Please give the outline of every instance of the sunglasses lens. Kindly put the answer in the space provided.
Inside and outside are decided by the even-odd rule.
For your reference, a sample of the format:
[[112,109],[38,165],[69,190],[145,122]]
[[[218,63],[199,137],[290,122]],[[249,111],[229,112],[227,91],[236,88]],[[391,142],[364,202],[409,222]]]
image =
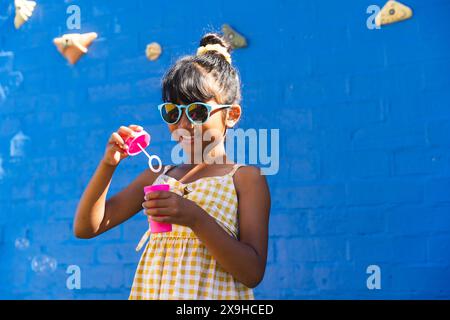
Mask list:
[[177,106],[175,104],[167,103],[161,109],[161,113],[162,117],[167,123],[172,124],[176,122],[179,116],[179,110]]
[[201,104],[197,104],[193,103],[195,104],[190,105],[188,109],[188,114],[191,119],[196,123],[200,124],[205,122],[208,118],[208,114],[209,112],[207,107]]

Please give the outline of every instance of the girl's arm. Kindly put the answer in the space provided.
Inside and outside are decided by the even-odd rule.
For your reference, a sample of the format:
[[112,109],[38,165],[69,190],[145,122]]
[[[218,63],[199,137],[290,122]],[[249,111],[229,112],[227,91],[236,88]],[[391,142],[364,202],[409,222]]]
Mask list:
[[147,170],[141,174],[126,188],[106,201],[107,193],[109,189],[113,174],[119,163],[129,155],[126,152],[126,146],[124,142],[128,137],[133,136],[135,131],[141,131],[142,127],[132,125],[128,127],[121,126],[118,131],[113,133],[108,142],[103,159],[100,162],[94,174],[84,192],[79,202],[74,220],[74,235],[80,238],[93,238],[128,219],[138,212],[142,209],[143,189],[144,186],[153,183],[159,173],[154,173]]
[[142,173],[129,185],[121,191],[110,198],[106,200],[107,193],[116,167],[112,166],[101,161],[82,196],[78,206],[74,222],[74,233],[77,238],[93,238],[129,219],[141,210],[144,194],[143,190],[144,186],[152,184],[158,174],[147,170]]
[[245,166],[236,171],[234,179],[239,201],[238,211],[239,217],[239,241],[232,237],[206,212],[198,218],[192,228],[198,237],[205,245],[211,254],[224,269],[231,274],[239,281],[248,287],[253,288],[257,286],[263,278],[267,259],[268,233],[268,229],[270,206],[270,195],[265,176],[261,175],[259,167]]

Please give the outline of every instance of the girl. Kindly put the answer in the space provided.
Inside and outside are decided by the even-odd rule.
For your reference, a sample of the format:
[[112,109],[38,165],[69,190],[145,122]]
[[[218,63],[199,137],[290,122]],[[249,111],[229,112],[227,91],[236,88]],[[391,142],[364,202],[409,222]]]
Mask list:
[[[115,170],[120,162],[127,157],[125,140],[141,130],[137,125],[123,126],[111,135],[103,157],[80,200],[74,222],[74,234],[80,238],[92,238],[122,223],[144,208],[144,212],[155,221],[172,223],[172,232],[145,234],[137,247],[141,246],[148,240],[137,268],[129,299],[254,299],[253,290],[263,278],[267,258],[268,224],[270,205],[270,195],[266,180],[257,167],[234,164],[226,156],[224,144],[226,129],[234,126],[241,116],[240,99],[240,82],[237,70],[231,64],[231,46],[218,34],[208,33],[201,40],[197,55],[184,57],[178,60],[165,75],[162,82],[162,98],[165,103],[159,106],[162,118],[167,123],[171,133],[182,131],[179,140],[187,156],[185,163],[177,166],[168,165],[163,167],[160,172],[144,171],[125,189],[106,200],[106,196]],[[143,187],[152,184],[170,184],[170,191],[153,192],[144,197]],[[206,139],[202,134],[213,131],[212,138]],[[197,143],[200,148],[193,147]]]

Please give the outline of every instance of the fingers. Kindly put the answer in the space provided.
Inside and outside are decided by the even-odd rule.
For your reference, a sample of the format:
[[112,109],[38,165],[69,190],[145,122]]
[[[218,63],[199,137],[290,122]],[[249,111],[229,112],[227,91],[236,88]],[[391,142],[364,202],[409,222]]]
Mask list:
[[165,223],[171,223],[172,217],[168,216],[164,216],[160,215],[162,216],[153,216],[152,215],[151,220],[158,222]]
[[152,219],[156,217],[163,215],[170,215],[172,211],[171,212],[170,208],[149,208],[144,210],[144,214],[148,215],[150,217],[151,215]]
[[144,198],[145,200],[162,199],[166,199],[172,196],[173,192],[169,191],[155,191],[153,192],[147,193]]
[[115,132],[111,135],[110,142],[112,144],[113,144],[117,145],[120,149],[119,151],[127,150],[128,149],[128,145],[126,145],[124,139],[116,132]]
[[152,200],[146,201],[142,203],[142,205],[144,209],[149,208],[162,208],[169,207],[171,203],[172,202],[168,199],[154,199]]
[[[154,218],[166,215],[170,215],[175,213],[172,207],[173,202],[171,198],[173,195],[173,193],[169,191],[156,191],[148,193],[145,197],[145,201],[142,205],[144,209],[144,214],[151,216],[153,220],[158,221],[154,219]],[[163,222],[162,220],[159,222]]]
[[136,125],[133,124],[127,127],[125,126],[121,126],[117,131],[112,134],[110,138],[109,143],[118,145],[118,146],[124,150],[128,150],[128,145],[125,144],[126,140],[129,138],[134,136],[136,132],[139,132],[143,130],[143,127]]
[[129,128],[133,130],[138,132],[143,130],[143,127],[142,126],[131,124],[133,125],[129,125]]
[[126,141],[129,137],[134,137],[136,132],[142,131],[144,129],[140,126],[136,125],[131,125],[127,127],[125,126],[121,126],[118,130],[119,135]]
[[112,145],[111,148],[113,151],[116,151],[122,154],[123,155],[128,155],[126,149],[127,146],[125,144],[125,148],[121,147],[117,145]]
[[115,132],[111,134],[110,142],[111,142],[115,143],[119,145],[124,145],[125,143],[124,139],[116,132]]

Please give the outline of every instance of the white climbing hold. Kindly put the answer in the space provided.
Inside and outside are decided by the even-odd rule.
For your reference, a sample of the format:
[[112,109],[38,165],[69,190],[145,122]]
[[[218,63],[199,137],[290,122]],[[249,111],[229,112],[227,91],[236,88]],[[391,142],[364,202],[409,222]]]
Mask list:
[[14,24],[16,29],[18,29],[31,17],[36,6],[36,2],[34,1],[22,0],[16,0],[14,1],[16,12],[15,10],[15,15]]

